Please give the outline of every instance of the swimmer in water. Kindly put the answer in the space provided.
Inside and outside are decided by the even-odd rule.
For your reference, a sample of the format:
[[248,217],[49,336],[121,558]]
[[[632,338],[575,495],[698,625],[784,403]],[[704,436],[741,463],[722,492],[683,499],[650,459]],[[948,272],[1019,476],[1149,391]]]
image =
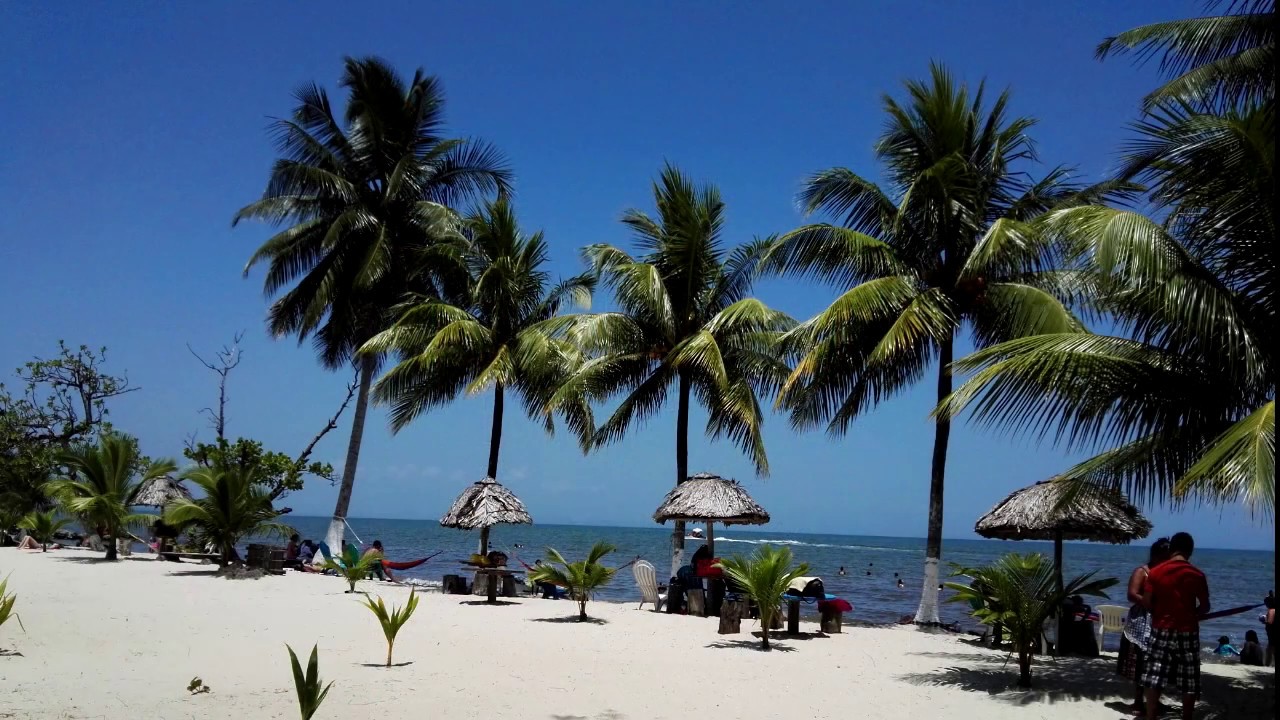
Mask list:
[[844,566],[840,566],[838,573],[839,576],[844,576],[847,574],[845,569]]
[[900,578],[898,578],[896,584],[897,588],[901,589],[905,587],[903,580]]

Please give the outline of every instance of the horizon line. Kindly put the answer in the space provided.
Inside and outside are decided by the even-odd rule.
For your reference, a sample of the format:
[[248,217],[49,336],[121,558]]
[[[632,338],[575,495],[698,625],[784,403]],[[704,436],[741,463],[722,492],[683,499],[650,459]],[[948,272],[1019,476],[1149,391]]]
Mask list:
[[[760,532],[773,534],[824,535],[835,535],[847,537],[865,537],[928,541],[925,537],[870,534],[854,535],[843,533],[784,530],[756,530]],[[658,527],[627,525],[598,525],[562,522],[563,523],[532,523],[530,524],[572,527],[597,527],[631,529],[658,529],[669,530],[669,525],[654,523]],[[962,541],[982,541],[995,543],[1008,542],[1040,542],[1052,544],[1053,540],[1013,540],[984,538],[975,534],[974,537],[963,538],[953,537],[943,537],[943,543],[949,540]],[[366,516],[348,516],[345,520],[370,520],[420,522],[439,522],[433,518],[401,518]],[[1275,548],[1240,548],[1209,546],[1196,546],[1200,550],[1218,550],[1240,552],[1248,552],[1275,553]],[[1121,545],[1115,543],[1095,542],[1080,540],[1066,540],[1065,543],[1100,545]],[[293,517],[313,518],[327,521],[332,519],[332,515],[308,515],[298,514]],[[1132,546],[1141,546],[1141,541],[1125,544]],[[742,527],[760,528],[765,527],[743,525]]]

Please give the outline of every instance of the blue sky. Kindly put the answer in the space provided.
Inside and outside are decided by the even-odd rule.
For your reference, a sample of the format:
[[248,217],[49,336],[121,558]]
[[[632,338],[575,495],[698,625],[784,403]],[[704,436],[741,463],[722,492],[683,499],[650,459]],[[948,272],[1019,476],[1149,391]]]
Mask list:
[[[214,377],[187,354],[186,343],[209,352],[245,328],[244,361],[231,380],[230,430],[293,454],[307,442],[339,402],[348,376],[321,371],[308,347],[266,337],[260,275],[243,280],[240,269],[268,228],[230,225],[231,214],[261,193],[273,154],[265,128],[269,117],[288,114],[294,87],[315,80],[335,91],[343,55],[381,54],[407,75],[420,66],[444,79],[452,131],[492,141],[505,151],[518,175],[518,209],[526,228],[546,230],[558,274],[578,272],[577,249],[588,243],[629,241],[617,219],[627,207],[649,208],[649,182],[666,159],[721,189],[728,206],[728,237],[743,240],[799,224],[794,195],[806,174],[839,164],[875,176],[871,147],[882,125],[879,98],[940,59],[962,78],[1014,89],[1014,110],[1041,118],[1034,132],[1045,164],[1071,163],[1088,179],[1108,172],[1140,96],[1157,82],[1153,70],[1093,60],[1093,47],[1104,36],[1149,21],[1197,14],[1199,3],[1184,2],[608,3],[380,3],[361,10],[334,3],[7,3],[0,7],[0,215],[0,369],[54,350],[57,339],[110,347],[110,365],[144,388],[114,405],[116,425],[139,436],[147,453],[177,456],[188,433],[211,436],[197,412],[215,396]],[[771,417],[766,438],[774,473],[762,482],[731,446],[693,438],[690,466],[740,478],[772,513],[776,530],[924,536],[931,437],[929,382],[868,414],[844,439],[792,432],[782,416]],[[565,434],[549,440],[533,423],[509,412],[501,475],[543,522],[645,525],[672,477],[674,416],[665,413],[617,445],[585,458]],[[482,397],[463,400],[392,437],[380,410],[372,413],[351,515],[432,519],[485,468],[490,402]],[[947,537],[969,538],[974,520],[1014,488],[1051,476],[1073,459],[1061,451],[959,424],[952,436],[945,518]],[[1274,533],[1233,508],[1180,512],[1149,508],[1159,534],[1187,528],[1206,546],[1273,548]],[[798,317],[807,317],[832,298],[832,289],[768,281],[759,296]],[[288,499],[298,513],[329,514],[337,490],[320,482]],[[346,425],[324,440],[317,457],[341,466]]]

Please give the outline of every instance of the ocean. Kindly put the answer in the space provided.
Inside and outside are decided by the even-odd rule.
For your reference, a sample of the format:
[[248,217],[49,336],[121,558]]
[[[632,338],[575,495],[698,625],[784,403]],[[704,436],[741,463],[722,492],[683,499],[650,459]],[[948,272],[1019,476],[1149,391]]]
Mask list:
[[[747,555],[759,544],[790,546],[798,562],[809,562],[811,574],[822,577],[828,592],[845,598],[853,604],[852,620],[889,624],[916,610],[921,588],[925,540],[913,538],[766,532],[743,526],[715,527],[717,556]],[[639,556],[653,563],[661,579],[670,571],[670,525],[648,528],[542,525],[496,527],[491,532],[491,546],[532,565],[550,545],[572,560],[581,557],[597,540],[606,540],[619,548],[609,561],[619,566]],[[439,582],[444,574],[459,574],[460,561],[475,551],[479,534],[443,528],[435,521],[351,518],[348,522],[364,545],[380,539],[390,560],[413,560],[442,550],[434,560],[397,575]],[[1192,561],[1208,575],[1212,606],[1217,610],[1258,603],[1275,585],[1274,551],[1197,549]],[[1120,582],[1108,590],[1111,599],[1085,598],[1090,605],[1111,604],[1127,606],[1124,587],[1133,568],[1145,561],[1149,543],[1142,542],[1127,546],[1069,542],[1064,549],[1064,574],[1068,579],[1079,573],[1098,571],[1098,577],[1114,577]],[[944,540],[942,556],[944,575],[950,563],[972,566],[987,564],[1005,552],[1040,552],[1052,558],[1052,542],[977,540]],[[1261,631],[1261,609],[1203,623],[1202,643],[1212,648],[1220,635],[1228,635],[1238,646],[1247,630]],[[639,602],[639,594],[630,571],[624,570],[595,598],[600,601]],[[323,539],[329,518],[290,516],[283,518],[305,538]],[[950,592],[943,590],[940,612],[945,622],[959,621],[964,629],[980,629],[962,603],[944,603]],[[1114,651],[1119,637],[1108,633],[1103,644]],[[686,542],[686,558],[700,542],[691,539]],[[895,574],[904,580],[904,589],[897,588]],[[843,565],[848,575],[837,574]]]

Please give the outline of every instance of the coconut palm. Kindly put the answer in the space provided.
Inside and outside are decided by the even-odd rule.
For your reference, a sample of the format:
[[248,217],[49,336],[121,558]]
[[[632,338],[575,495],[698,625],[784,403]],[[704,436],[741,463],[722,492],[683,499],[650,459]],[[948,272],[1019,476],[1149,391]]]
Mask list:
[[388,647],[385,667],[390,668],[392,664],[395,639],[403,625],[410,619],[415,611],[419,601],[412,587],[409,598],[404,606],[391,606],[389,610],[383,599],[379,596],[376,601],[366,594],[362,602],[377,618],[383,631]]
[[[622,222],[634,235],[641,255],[633,256],[611,245],[590,245],[583,253],[613,294],[618,311],[569,318],[562,324],[571,340],[590,356],[557,392],[549,407],[560,408],[584,398],[599,400],[626,393],[613,413],[596,431],[589,446],[597,447],[620,440],[633,425],[648,420],[661,409],[673,388],[676,394],[675,478],[677,485],[689,477],[689,409],[694,398],[708,411],[707,435],[713,438],[727,437],[751,458],[759,475],[768,475],[768,462],[762,434],[763,416],[758,395],[774,393],[788,370],[774,352],[776,338],[794,322],[750,295],[757,265],[766,245],[763,240],[729,248],[721,235],[725,219],[724,204],[714,186],[698,187],[675,167],[668,164],[653,188],[658,218],[633,209],[623,215]],[[673,550],[672,573],[683,563],[684,522],[676,522],[672,535]]]
[[1172,78],[1144,99],[1145,107],[1152,108],[1168,101],[1205,102],[1223,107],[1274,100],[1274,49],[1276,21],[1274,0],[1211,0],[1207,4],[1210,8],[1226,6],[1226,11],[1220,15],[1161,22],[1139,27],[1106,39],[1097,48],[1098,58],[1134,51],[1140,62],[1159,56],[1161,70]]
[[726,576],[754,601],[759,609],[763,650],[770,650],[769,632],[775,618],[779,617],[781,602],[792,581],[807,574],[810,568],[804,563],[794,567],[791,549],[764,545],[757,548],[750,558],[736,556],[718,563]]
[[[132,512],[137,496],[147,482],[174,472],[177,465],[171,460],[145,462],[140,456],[136,443],[126,436],[112,433],[101,436],[96,446],[84,446],[59,454],[59,464],[66,469],[66,477],[52,479],[44,485],[44,493],[58,502],[66,513],[82,520],[86,526],[112,538],[106,545],[106,560],[117,560],[117,540],[127,528],[144,526],[154,520],[154,516]],[[139,466],[142,473],[134,475]]]
[[1096,571],[1076,577],[1059,587],[1054,564],[1043,555],[1035,553],[1024,555],[1008,553],[989,566],[981,568],[956,567],[953,576],[968,577],[970,584],[947,582],[946,586],[956,592],[948,602],[968,602],[974,609],[972,615],[984,624],[1001,627],[1008,636],[1018,657],[1020,687],[1031,687],[1031,658],[1037,648],[1044,623],[1060,609],[1067,599],[1075,595],[1085,595],[1106,598],[1105,589],[1118,583],[1115,578],[1093,580]]
[[1063,475],[1081,487],[1122,488],[1133,497],[1161,501],[1189,499],[1244,503],[1263,520],[1275,517],[1274,412],[1275,276],[1271,249],[1275,242],[1273,161],[1275,136],[1271,114],[1259,107],[1244,113],[1159,115],[1139,126],[1139,139],[1131,145],[1126,170],[1154,186],[1153,200],[1166,217],[1161,223],[1131,212],[1097,206],[1056,211],[1046,218],[1046,233],[1057,237],[1096,276],[1097,306],[1117,322],[1116,336],[1051,334],[999,344],[964,359],[956,367],[977,372],[939,410],[946,416],[972,406],[976,421],[1040,433],[1071,446],[1104,450]]
[[72,522],[69,518],[59,517],[54,510],[44,511],[35,510],[25,516],[19,521],[17,526],[21,529],[26,530],[28,534],[41,544],[43,551],[47,552],[48,543],[52,542],[57,532]]
[[569,563],[555,548],[547,548],[546,563],[535,567],[529,574],[529,580],[535,583],[549,583],[566,589],[569,597],[578,602],[580,611],[579,620],[584,621],[588,620],[586,608],[588,602],[596,591],[610,582],[618,569],[601,565],[600,561],[607,555],[615,551],[617,547],[602,541],[594,544],[585,559]]
[[178,498],[164,507],[163,522],[168,526],[182,527],[202,542],[211,543],[221,555],[221,565],[226,566],[236,561],[236,544],[246,537],[275,535],[286,536],[293,530],[275,519],[280,515],[273,507],[269,489],[257,483],[252,468],[235,467],[194,467],[183,474],[184,479],[189,480],[202,491],[202,498]]
[[[433,295],[448,278],[435,272],[448,264],[423,263],[433,246],[452,236],[453,216],[448,207],[492,192],[508,190],[510,175],[497,151],[487,144],[447,138],[442,134],[444,98],[439,80],[419,69],[407,84],[382,59],[346,59],[341,85],[348,93],[346,112],[336,118],[325,90],[311,84],[299,91],[293,117],[276,121],[274,132],[280,154],[261,199],[239,210],[234,221],[261,220],[282,228],[253,254],[244,271],[266,262],[265,294],[276,297],[267,316],[271,334],[312,340],[323,366],[334,370],[354,362],[356,350],[395,319],[390,310],[411,291]],[[331,547],[342,547],[343,526],[353,490],[371,385],[381,357],[371,353],[358,358],[359,388],[342,480],[327,539]]]
[[[361,352],[381,355],[395,350],[402,360],[375,384],[375,401],[391,405],[391,425],[397,432],[427,410],[449,403],[463,393],[473,395],[492,390],[494,394],[487,476],[497,479],[506,393],[514,392],[530,416],[543,420],[548,433],[553,431],[553,416],[545,410],[552,393],[580,360],[579,351],[568,341],[553,336],[543,325],[570,302],[589,307],[594,278],[582,275],[552,284],[545,269],[549,249],[541,231],[530,236],[521,232],[510,200],[504,197],[488,203],[464,221],[462,229],[468,241],[459,252],[469,282],[455,300],[427,298],[410,304],[396,323],[367,342]],[[559,408],[580,438],[593,431],[590,409],[585,402],[563,403]],[[482,531],[481,554],[487,552],[487,528]]]
[[[1106,194],[1110,186],[1081,191],[1067,181],[1068,171],[1057,167],[1039,181],[1031,180],[1024,166],[1036,158],[1028,132],[1033,119],[1007,116],[1008,93],[1001,94],[990,107],[985,106],[982,86],[973,95],[941,66],[933,65],[930,82],[906,82],[909,100],[906,106],[887,96],[882,100],[889,124],[875,147],[891,184],[888,193],[844,167],[820,172],[809,180],[799,197],[806,212],[825,211],[844,224],[809,224],[776,239],[763,264],[765,270],[807,276],[841,287],[843,293],[823,312],[788,333],[782,345],[800,359],[783,387],[779,401],[797,429],[823,425],[833,436],[845,433],[854,419],[925,377],[926,371],[936,363],[937,398],[944,399],[952,392],[951,366],[957,334],[968,329],[979,348],[1014,337],[1054,332],[1078,332],[1083,327],[1062,300],[1079,291],[1074,274],[1054,271],[1052,246],[1030,231],[1028,222],[1054,204]],[[946,459],[951,427],[944,417],[935,426],[923,594],[916,616],[917,623],[936,624]]]
[[318,646],[313,646],[305,674],[295,653],[291,647],[287,645],[299,708],[301,720],[310,720],[318,710],[333,685],[332,681],[325,685],[319,676],[318,669]]

